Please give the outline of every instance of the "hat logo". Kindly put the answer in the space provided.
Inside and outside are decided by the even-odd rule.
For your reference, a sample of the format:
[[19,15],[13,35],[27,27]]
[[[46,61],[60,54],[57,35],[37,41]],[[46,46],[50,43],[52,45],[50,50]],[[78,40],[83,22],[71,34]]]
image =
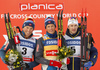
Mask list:
[[25,24],[24,25],[25,27]]
[[32,26],[31,22],[30,24],[29,22],[29,26]]
[[48,23],[51,23],[51,21],[48,21]]

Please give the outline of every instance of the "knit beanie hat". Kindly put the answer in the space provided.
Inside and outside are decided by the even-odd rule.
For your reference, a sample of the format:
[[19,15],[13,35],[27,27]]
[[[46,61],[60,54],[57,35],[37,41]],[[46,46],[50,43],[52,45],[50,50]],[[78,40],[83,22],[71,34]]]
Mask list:
[[34,20],[30,17],[26,18],[22,26],[23,29],[25,26],[29,26],[33,27],[33,30],[35,28],[35,24]]
[[71,24],[77,24],[78,26],[78,18],[74,17],[69,17],[68,20],[68,26]]
[[56,24],[55,21],[53,17],[47,17],[45,20],[45,29],[47,25],[50,24],[54,24],[56,28]]

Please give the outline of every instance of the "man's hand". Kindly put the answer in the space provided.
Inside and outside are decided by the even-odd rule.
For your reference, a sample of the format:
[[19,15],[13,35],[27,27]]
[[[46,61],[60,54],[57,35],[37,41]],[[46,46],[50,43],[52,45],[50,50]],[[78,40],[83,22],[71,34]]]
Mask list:
[[50,60],[49,66],[53,66],[56,67],[61,68],[62,65],[61,62],[52,60]]
[[67,58],[62,59],[62,62],[68,65],[70,62],[70,58],[66,57]]
[[93,64],[90,60],[88,63],[87,61],[84,65],[84,68],[85,66],[88,70]]
[[28,64],[23,62],[21,65],[21,66],[23,69],[27,68],[28,70],[29,66]]
[[61,67],[62,70],[68,70],[67,67],[66,63],[65,65],[64,63]]

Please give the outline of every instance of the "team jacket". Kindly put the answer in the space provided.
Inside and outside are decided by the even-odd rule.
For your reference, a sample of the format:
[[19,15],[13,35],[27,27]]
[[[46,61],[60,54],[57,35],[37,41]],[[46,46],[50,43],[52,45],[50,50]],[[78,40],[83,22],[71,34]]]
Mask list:
[[[31,37],[27,39],[23,37],[20,33],[16,34],[19,36],[20,44],[18,44],[16,45],[19,52],[21,52],[21,54],[23,58],[23,62],[27,63],[29,65],[29,69],[25,69],[28,70],[29,70],[38,65],[38,64],[40,64],[35,61],[32,61],[33,56],[34,56],[34,60],[35,60],[35,52],[37,40],[35,38]],[[3,53],[1,54],[0,55],[0,56],[5,63],[4,58],[5,54],[8,49],[9,49],[9,44],[6,50],[4,50],[5,45],[3,45],[2,49],[1,47],[0,53]]]
[[[71,35],[69,32],[69,30],[68,28],[64,37],[66,41],[67,47],[69,47],[73,50],[75,51],[75,52],[71,58],[70,56],[70,64],[68,66],[68,70],[80,70],[80,57],[81,53],[80,55],[81,45],[81,33],[79,28],[77,32],[76,33],[76,34]],[[92,45],[94,44],[91,44],[90,55],[90,61],[92,61],[94,66],[95,62],[96,63],[97,58],[98,54],[97,49]],[[73,59],[73,57],[74,57],[74,58]]]
[[[58,51],[57,40],[57,36],[54,37],[55,36],[51,36],[53,37],[55,38],[51,38],[48,34],[47,32],[46,35],[42,36],[44,37],[39,38],[37,42],[37,46],[36,50],[35,59],[37,62],[42,64],[42,70],[57,70],[57,68],[52,66],[49,66],[50,60],[56,60],[57,55],[56,54]],[[57,34],[56,33],[56,35],[57,35]]]

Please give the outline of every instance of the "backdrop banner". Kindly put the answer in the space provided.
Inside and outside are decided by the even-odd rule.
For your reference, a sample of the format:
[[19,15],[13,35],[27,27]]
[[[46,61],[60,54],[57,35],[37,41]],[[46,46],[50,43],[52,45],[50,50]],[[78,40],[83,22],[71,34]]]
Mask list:
[[[94,47],[95,46],[97,48],[98,52],[98,58],[96,63],[92,68],[91,66],[90,70],[99,70],[100,54],[100,49],[99,45],[100,46],[99,42],[100,36],[99,29],[100,31],[100,26],[99,22],[100,18],[100,8],[99,10],[100,6],[100,0],[95,0],[97,1],[93,0],[89,1],[90,0],[0,0],[0,49],[7,40],[8,39],[7,36],[5,24],[4,19],[4,13],[8,13],[9,11],[12,27],[17,26],[19,26],[21,29],[22,31],[22,25],[24,21],[24,19],[30,16],[31,17],[35,20],[35,30],[33,31],[34,37],[38,39],[39,38],[46,33],[44,23],[45,18],[49,15],[51,15],[55,20],[57,25],[57,15],[59,10],[63,10],[63,26],[64,32],[66,32],[67,26],[68,17],[74,16],[78,18],[80,24],[81,20],[81,17],[82,7],[84,12],[83,15],[85,15],[85,9],[87,9],[87,14],[86,12],[87,18],[87,31],[91,33],[92,33],[93,37],[95,41]],[[0,57],[0,70],[8,70],[7,65],[3,63],[3,62]],[[41,63],[40,65],[34,68],[34,70],[41,70]]]

